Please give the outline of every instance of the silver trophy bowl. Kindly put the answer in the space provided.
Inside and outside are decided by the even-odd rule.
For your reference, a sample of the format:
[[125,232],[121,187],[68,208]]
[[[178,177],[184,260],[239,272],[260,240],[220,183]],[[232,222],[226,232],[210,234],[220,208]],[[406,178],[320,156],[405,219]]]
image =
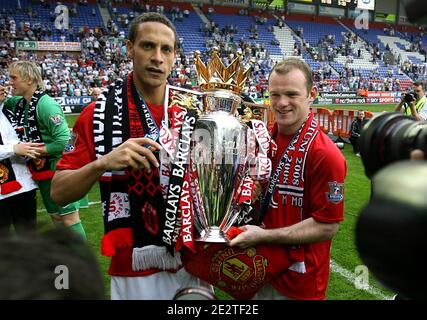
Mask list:
[[231,92],[220,90],[206,93],[204,97],[204,111],[197,121],[193,138],[192,159],[192,170],[196,172],[197,180],[192,182],[198,184],[197,196],[193,197],[194,213],[194,225],[201,236],[196,241],[213,242],[228,242],[225,233],[233,224],[238,215],[237,205],[234,200],[236,192],[242,182],[247,169],[246,160],[246,146],[247,126],[234,115],[241,101],[239,97]]

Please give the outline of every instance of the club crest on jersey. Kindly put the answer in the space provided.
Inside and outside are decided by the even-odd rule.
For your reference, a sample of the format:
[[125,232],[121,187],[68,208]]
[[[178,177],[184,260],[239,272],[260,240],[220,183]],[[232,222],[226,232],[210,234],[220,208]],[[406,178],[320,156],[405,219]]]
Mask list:
[[329,192],[325,193],[327,197],[328,201],[333,202],[331,203],[337,204],[343,200],[343,191],[344,187],[343,183],[339,183],[335,181],[333,182],[328,182],[329,190]]
[[56,114],[51,116],[50,115],[50,119],[52,123],[56,126],[60,125],[63,121],[63,119],[60,114]]

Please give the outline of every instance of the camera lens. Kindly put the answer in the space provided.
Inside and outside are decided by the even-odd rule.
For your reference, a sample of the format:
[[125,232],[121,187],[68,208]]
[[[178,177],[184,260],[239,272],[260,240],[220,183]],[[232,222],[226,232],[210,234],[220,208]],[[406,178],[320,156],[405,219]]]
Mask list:
[[367,177],[370,177],[380,169],[386,165],[398,160],[409,159],[410,153],[413,149],[420,149],[426,152],[427,126],[427,122],[423,122],[417,121],[413,118],[396,112],[397,113],[383,113],[374,117],[363,127],[359,143],[361,157],[364,165]]
[[423,161],[411,161],[407,160],[396,162],[382,169],[373,178],[372,200],[360,213],[356,227],[356,243],[360,257],[375,277],[392,290],[409,299],[426,299],[427,295],[426,285],[427,281],[427,275],[424,270],[426,266],[418,261],[420,252],[424,252],[427,244],[427,235],[425,231],[427,223],[427,199],[425,195],[427,191],[427,164]]

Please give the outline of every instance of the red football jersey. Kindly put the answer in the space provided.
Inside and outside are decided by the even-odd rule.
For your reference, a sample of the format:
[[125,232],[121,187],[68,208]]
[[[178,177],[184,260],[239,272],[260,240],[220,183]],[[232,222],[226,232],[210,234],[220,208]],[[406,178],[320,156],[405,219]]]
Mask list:
[[[305,165],[304,188],[303,219],[311,218],[324,223],[334,223],[342,221],[344,216],[343,189],[345,176],[347,169],[345,159],[340,151],[326,135],[319,131],[309,151]],[[325,294],[329,277],[330,246],[332,241],[304,244],[304,260],[306,269],[306,273],[298,273],[289,269],[279,277],[273,280],[272,285],[280,292],[286,296],[296,299],[325,299]],[[285,218],[286,212],[283,202],[285,195],[278,193],[277,187],[272,198],[279,207],[275,208],[270,207],[264,221],[266,228],[276,228],[286,226]],[[292,137],[278,134],[276,138],[278,150],[272,162],[275,169]]]

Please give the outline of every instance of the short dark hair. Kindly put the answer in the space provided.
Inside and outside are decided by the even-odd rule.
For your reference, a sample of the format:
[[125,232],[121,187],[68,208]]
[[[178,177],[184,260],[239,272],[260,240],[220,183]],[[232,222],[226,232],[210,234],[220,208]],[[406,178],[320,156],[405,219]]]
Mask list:
[[[41,233],[31,232],[19,234],[5,233],[0,234],[0,272],[1,276],[0,283],[0,299],[25,300],[67,300],[94,299],[98,300],[105,299],[103,277],[96,258],[91,249],[80,235],[64,227],[58,227]],[[66,267],[68,278],[68,287],[57,287],[57,282],[64,284],[59,278]]]
[[303,60],[299,58],[294,57],[290,57],[284,59],[273,66],[269,77],[275,72],[281,75],[285,75],[292,71],[292,70],[297,69],[301,71],[304,75],[306,79],[306,84],[307,92],[310,93],[310,91],[313,86],[313,79],[312,70],[308,64]]
[[414,81],[412,85],[415,86],[421,86],[423,90],[425,90],[425,86],[423,81]]
[[178,37],[176,29],[172,22],[168,18],[162,14],[155,12],[148,12],[140,15],[133,19],[130,25],[128,34],[128,38],[133,44],[136,39],[137,34],[137,30],[140,24],[147,22],[158,22],[163,24],[170,28],[174,33],[175,38],[174,49],[178,48]]

